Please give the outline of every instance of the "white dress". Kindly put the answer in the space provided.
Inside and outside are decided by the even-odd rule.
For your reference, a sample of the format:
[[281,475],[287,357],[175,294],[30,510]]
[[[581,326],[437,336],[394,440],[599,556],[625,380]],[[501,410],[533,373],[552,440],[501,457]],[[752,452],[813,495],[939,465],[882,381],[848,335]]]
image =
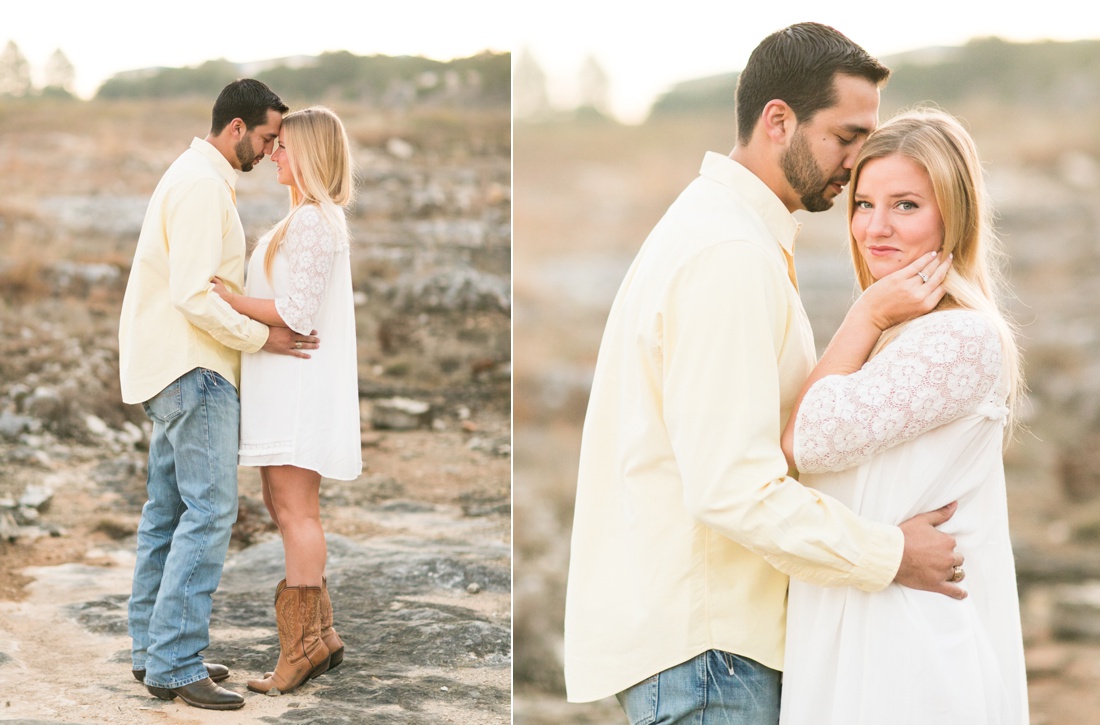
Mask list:
[[958,511],[941,529],[957,537],[957,550],[964,555],[966,601],[892,585],[874,594],[848,587],[824,588],[791,580],[780,722],[785,725],[1017,725],[1029,722],[1021,629],[1002,460],[1002,435],[1007,413],[1001,346],[995,327],[979,312],[953,310],[929,314],[916,320],[859,371],[847,376],[829,376],[815,383],[803,401],[796,421],[795,456],[803,484],[835,497],[867,519],[893,524],[958,500]]
[[[264,272],[264,260],[271,233],[261,239],[249,260],[245,295],[276,300],[276,309],[290,328],[305,335],[316,329],[321,345],[308,360],[262,351],[242,355],[240,464],[246,466],[292,465],[319,472],[323,477],[353,481],[362,471],[354,306],[348,242],[314,205],[305,205],[294,214],[273,264],[271,281]],[[335,207],[333,213],[344,213]]]

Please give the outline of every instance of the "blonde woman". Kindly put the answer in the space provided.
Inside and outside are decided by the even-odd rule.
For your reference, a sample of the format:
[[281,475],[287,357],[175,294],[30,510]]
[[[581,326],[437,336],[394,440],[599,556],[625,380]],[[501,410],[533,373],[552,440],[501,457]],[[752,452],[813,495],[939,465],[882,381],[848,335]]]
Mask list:
[[[951,582],[964,582],[968,597],[958,600],[893,584],[874,594],[848,587],[825,589],[791,579],[781,719],[785,725],[1019,725],[1028,721],[1023,649],[1001,453],[1021,382],[1019,356],[1013,331],[999,308],[994,242],[978,157],[972,140],[955,118],[935,110],[902,113],[872,134],[855,161],[848,209],[851,253],[861,294],[808,380],[783,435],[784,450],[805,485],[841,500],[861,516],[895,525],[918,513],[958,503],[954,514],[940,529],[954,536],[966,563],[955,567]],[[893,328],[879,322],[882,303],[914,291],[927,293],[928,313]]]
[[279,182],[290,188],[290,213],[260,240],[250,259],[244,296],[231,294],[215,279],[215,289],[235,310],[263,323],[316,334],[322,342],[308,360],[259,352],[242,356],[240,465],[260,467],[264,502],[283,539],[287,576],[276,588],[275,608],[281,651],[273,674],[247,683],[250,690],[267,693],[287,692],[342,662],[344,646],[333,628],[333,616],[324,573],[327,552],[320,518],[319,491],[321,477],[353,481],[362,470],[356,355],[356,337],[347,227],[343,210],[352,199],[353,183],[348,138],[339,118],[329,109],[314,106],[285,116],[273,156]]

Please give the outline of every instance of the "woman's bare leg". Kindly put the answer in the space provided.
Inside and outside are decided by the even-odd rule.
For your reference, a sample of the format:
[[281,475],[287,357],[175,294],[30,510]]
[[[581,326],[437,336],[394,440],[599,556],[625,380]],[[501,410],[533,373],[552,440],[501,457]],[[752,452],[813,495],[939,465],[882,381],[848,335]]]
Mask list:
[[286,586],[321,586],[326,562],[327,550],[320,518],[319,497],[320,475],[316,472],[292,466],[266,466],[265,503],[270,499],[269,507],[282,535],[286,562]]
[[262,499],[271,519],[277,527],[279,525],[277,513],[271,501],[270,489],[268,481],[268,467],[260,467],[260,473],[262,488]]

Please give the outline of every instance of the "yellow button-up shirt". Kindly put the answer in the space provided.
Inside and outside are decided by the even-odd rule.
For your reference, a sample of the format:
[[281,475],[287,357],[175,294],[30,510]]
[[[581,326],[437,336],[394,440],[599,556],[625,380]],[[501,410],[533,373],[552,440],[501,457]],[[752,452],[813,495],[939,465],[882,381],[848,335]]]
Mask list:
[[825,586],[848,585],[875,592],[891,582],[901,561],[903,537],[899,528],[862,520],[842,505],[790,478],[779,439],[796,397],[816,358],[811,330],[795,286],[791,262],[798,224],[767,185],[730,157],[708,153],[699,176],[673,204],[642,246],[615,298],[599,352],[582,439],[565,620],[565,673],[569,700],[583,702],[609,696],[709,649],[722,649],[782,670],[788,575]]
[[190,147],[170,166],[155,189],[142,226],[122,308],[119,333],[120,378],[124,402],[137,404],[153,397],[173,381],[197,366],[213,370],[237,386],[240,372],[240,351],[255,352],[267,341],[268,327],[237,313],[212,290],[209,280],[217,275],[232,292],[242,292],[244,276],[245,236],[234,201],[237,173],[219,151],[203,139],[194,138]]

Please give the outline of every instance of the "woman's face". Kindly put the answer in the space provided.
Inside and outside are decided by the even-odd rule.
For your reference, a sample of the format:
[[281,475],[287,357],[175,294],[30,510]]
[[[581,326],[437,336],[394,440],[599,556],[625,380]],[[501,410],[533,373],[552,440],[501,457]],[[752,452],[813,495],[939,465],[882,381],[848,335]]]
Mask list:
[[280,136],[274,152],[272,153],[271,158],[276,165],[277,175],[277,181],[281,184],[296,188],[296,183],[291,169],[290,160],[290,153],[285,136]]
[[851,220],[851,232],[873,277],[877,280],[905,266],[927,252],[941,249],[944,236],[943,223],[929,176],[922,166],[904,156],[896,154],[870,160],[863,166],[853,193],[854,208]]

